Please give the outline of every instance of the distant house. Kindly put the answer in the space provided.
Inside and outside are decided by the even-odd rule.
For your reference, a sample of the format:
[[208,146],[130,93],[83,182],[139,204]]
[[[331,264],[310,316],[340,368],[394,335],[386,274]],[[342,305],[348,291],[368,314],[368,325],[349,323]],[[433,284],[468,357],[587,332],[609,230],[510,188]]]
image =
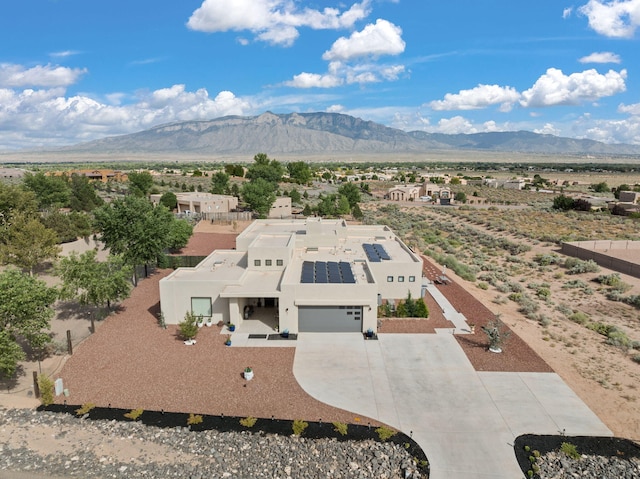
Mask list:
[[25,172],[21,169],[13,168],[0,168],[0,178],[5,179],[19,179],[23,177]]
[[277,197],[268,214],[268,218],[281,218],[279,219],[290,218],[292,215],[292,207],[291,198],[286,196]]
[[105,183],[111,180],[121,182],[127,181],[128,177],[127,174],[117,170],[99,169],[94,170],[86,169],[81,169],[77,170],[55,171],[44,173],[48,176],[59,176],[66,175],[68,176],[77,175],[86,177],[91,180]]
[[619,201],[625,203],[638,203],[640,199],[640,192],[628,191],[621,191],[619,194]]
[[402,186],[398,185],[389,189],[387,195],[390,200],[395,201],[415,201],[419,199],[420,193],[420,188],[417,186]]
[[[226,214],[234,210],[238,207],[238,198],[230,195],[222,195],[200,192],[187,192],[183,193],[176,193],[177,201],[177,212],[188,214],[202,214],[207,220],[209,215],[213,217],[216,214],[222,213]],[[158,194],[151,194],[150,199],[154,204],[158,204],[162,195]]]

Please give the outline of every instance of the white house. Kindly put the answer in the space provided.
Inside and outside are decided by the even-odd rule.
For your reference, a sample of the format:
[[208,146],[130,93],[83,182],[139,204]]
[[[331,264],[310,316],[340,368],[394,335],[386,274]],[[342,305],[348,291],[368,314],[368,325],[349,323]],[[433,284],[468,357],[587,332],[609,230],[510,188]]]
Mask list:
[[216,322],[234,323],[241,331],[245,322],[248,330],[254,318],[272,318],[274,327],[291,332],[363,332],[377,327],[377,307],[382,300],[405,299],[409,292],[415,299],[421,295],[422,260],[405,245],[388,227],[379,225],[347,225],[345,221],[308,218],[303,220],[256,220],[236,238],[236,250],[216,250],[194,268],[180,268],[159,282],[161,309],[167,324],[178,324],[188,311]]
[[[185,192],[181,193],[176,193],[177,203],[177,213],[199,213],[203,215],[221,213],[228,213],[238,207],[238,198],[230,195],[222,195],[203,192]],[[150,199],[154,204],[158,204],[162,195],[158,194],[151,194]]]

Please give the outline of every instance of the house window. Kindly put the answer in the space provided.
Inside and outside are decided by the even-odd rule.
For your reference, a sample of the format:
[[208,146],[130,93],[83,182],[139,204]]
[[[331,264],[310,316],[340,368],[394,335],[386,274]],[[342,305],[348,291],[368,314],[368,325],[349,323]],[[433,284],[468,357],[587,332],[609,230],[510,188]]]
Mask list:
[[271,259],[267,259],[266,261],[265,259],[265,266],[272,266],[272,261]]
[[276,265],[279,266],[283,266],[283,260],[281,259],[277,259],[276,261]]
[[409,282],[415,282],[415,276],[409,276]]
[[261,266],[261,261],[260,259],[256,259],[255,261],[254,259],[254,266],[258,267]]
[[404,282],[405,278],[404,276],[398,276],[398,282]]
[[205,318],[212,318],[212,302],[210,297],[191,297],[191,313],[197,317],[201,316]]
[[393,276],[387,276],[387,282],[393,282]]

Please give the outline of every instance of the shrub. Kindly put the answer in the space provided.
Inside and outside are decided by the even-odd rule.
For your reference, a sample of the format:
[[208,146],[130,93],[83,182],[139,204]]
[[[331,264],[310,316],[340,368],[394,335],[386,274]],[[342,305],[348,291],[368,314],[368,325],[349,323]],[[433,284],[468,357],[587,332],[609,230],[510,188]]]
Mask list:
[[245,427],[250,428],[254,426],[257,420],[257,418],[250,416],[245,418],[244,418],[239,421],[241,425]]
[[578,459],[582,456],[578,452],[576,446],[573,444],[565,442],[563,442],[560,447],[560,451],[569,457],[573,459]]
[[590,319],[589,315],[585,313],[580,311],[577,311],[572,314],[569,317],[570,320],[578,324],[583,325],[588,323]]
[[333,422],[334,430],[342,435],[346,435],[348,431],[348,425],[344,423],[338,422]]
[[40,374],[38,377],[38,385],[40,393],[40,400],[42,405],[47,406],[53,404],[55,396],[54,393],[54,383],[52,379],[46,375]]
[[84,403],[80,408],[75,410],[75,412],[78,416],[82,416],[89,413],[90,411],[96,407],[96,404],[92,403]]
[[378,435],[379,439],[384,442],[392,437],[397,434],[397,431],[385,426],[381,426],[374,430]]
[[477,285],[479,289],[486,290],[488,289],[488,284],[484,282],[479,282]]
[[[564,266],[568,268],[567,274],[578,274],[598,272],[600,268],[595,261],[591,260],[582,261],[574,258],[568,258]],[[569,261],[570,259],[574,259],[576,261]]]
[[542,266],[549,266],[549,265],[561,263],[562,260],[560,256],[554,253],[549,254],[537,254],[533,259],[533,261]]
[[192,413],[190,413],[186,423],[190,426],[199,424],[203,422],[203,418],[202,415],[196,415]]
[[632,356],[632,360],[637,363],[640,364],[640,354],[639,354]]
[[185,340],[189,340],[194,338],[197,334],[199,330],[197,323],[197,319],[195,315],[191,312],[187,312],[185,315],[184,320],[178,324],[180,334]]
[[144,411],[142,408],[136,408],[138,409],[133,409],[129,412],[124,414],[124,418],[125,417],[134,421],[135,421],[141,416]]
[[299,436],[303,434],[304,430],[308,427],[308,423],[303,420],[294,420],[292,426],[293,434]]
[[558,305],[555,309],[565,316],[569,317],[573,314],[573,310],[570,307],[563,303],[562,303]]

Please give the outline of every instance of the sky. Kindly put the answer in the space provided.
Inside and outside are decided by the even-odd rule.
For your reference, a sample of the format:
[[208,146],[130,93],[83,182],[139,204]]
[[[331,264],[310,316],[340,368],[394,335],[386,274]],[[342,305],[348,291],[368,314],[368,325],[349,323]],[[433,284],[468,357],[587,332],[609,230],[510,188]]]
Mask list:
[[458,0],[109,0],[13,0],[2,3],[0,19],[0,151],[55,147],[145,130],[157,125],[188,120],[206,120],[229,115],[253,116],[266,112],[339,112],[400,129],[453,134],[521,130],[614,143],[640,144],[640,0]]

